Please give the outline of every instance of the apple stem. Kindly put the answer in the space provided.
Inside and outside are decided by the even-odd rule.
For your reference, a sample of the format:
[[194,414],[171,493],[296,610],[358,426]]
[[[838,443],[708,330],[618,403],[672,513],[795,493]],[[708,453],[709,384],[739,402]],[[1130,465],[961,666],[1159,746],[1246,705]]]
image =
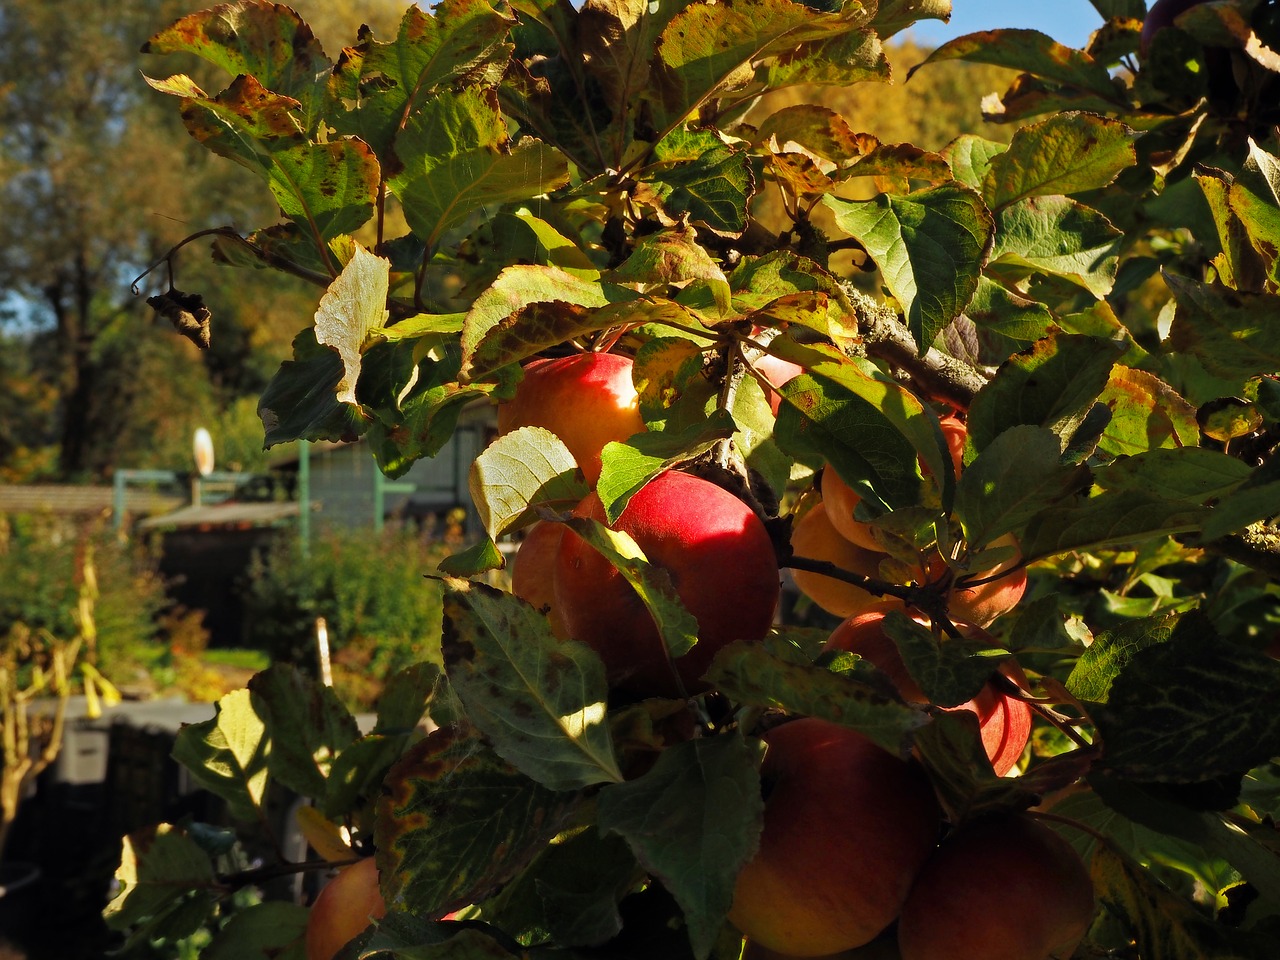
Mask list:
[[1110,843],[1109,838],[1096,829],[1075,819],[1046,811],[1028,810],[1027,814],[1032,818],[1059,823],[1089,835],[1101,843]]

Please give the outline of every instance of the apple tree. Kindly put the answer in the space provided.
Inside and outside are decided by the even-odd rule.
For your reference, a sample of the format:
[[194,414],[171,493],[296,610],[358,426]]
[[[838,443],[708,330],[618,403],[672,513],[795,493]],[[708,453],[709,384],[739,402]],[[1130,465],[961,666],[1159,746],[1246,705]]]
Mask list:
[[[317,304],[259,405],[267,442],[363,438],[389,477],[446,445],[464,406],[497,403],[500,435],[470,468],[482,535],[435,571],[446,595],[442,635],[422,638],[422,662],[390,680],[368,733],[305,671],[275,664],[178,737],[174,756],[225,803],[238,831],[167,823],[127,838],[108,920],[130,945],[157,948],[210,929],[209,956],[306,956],[307,906],[273,898],[233,909],[234,894],[279,877],[375,857],[384,916],[358,915],[340,958],[560,958],[805,956],[1226,958],[1266,956],[1280,930],[1280,662],[1280,141],[1280,3],[1246,0],[1186,5],[1143,31],[1143,0],[1093,0],[1103,22],[1082,51],[1030,30],[996,30],[947,42],[916,69],[950,58],[1013,68],[1017,79],[983,109],[1017,128],[1007,145],[963,132],[939,153],[879,140],[816,104],[760,112],[759,95],[785,86],[890,82],[883,43],[918,19],[949,16],[948,0],[585,0],[452,0],[407,10],[395,37],[363,33],[333,61],[290,8],[239,0],[182,18],[150,39],[155,91],[172,97],[194,139],[264,181],[282,211],[278,223],[200,232],[230,267],[283,271],[316,284]],[[273,853],[271,800],[280,788],[309,799],[298,818],[315,854],[300,864]],[[182,250],[173,250],[153,306],[180,325],[208,321],[198,294],[180,291]],[[181,52],[225,70],[226,86],[210,92],[162,65]]]

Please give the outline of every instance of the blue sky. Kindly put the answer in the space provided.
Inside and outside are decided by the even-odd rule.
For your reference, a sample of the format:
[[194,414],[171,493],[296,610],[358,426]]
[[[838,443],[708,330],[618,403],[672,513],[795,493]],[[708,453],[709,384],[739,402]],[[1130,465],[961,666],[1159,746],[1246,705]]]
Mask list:
[[922,21],[910,32],[917,41],[932,46],[971,32],[1006,27],[1038,29],[1062,43],[1081,48],[1087,41],[1089,34],[1103,22],[1089,0],[952,0],[953,14],[949,24],[931,20]]

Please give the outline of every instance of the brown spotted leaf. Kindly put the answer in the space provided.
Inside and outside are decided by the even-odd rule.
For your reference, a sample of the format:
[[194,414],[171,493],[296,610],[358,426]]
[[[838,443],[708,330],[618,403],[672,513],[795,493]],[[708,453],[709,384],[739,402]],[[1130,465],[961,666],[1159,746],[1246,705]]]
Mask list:
[[445,578],[442,651],[449,680],[466,709],[469,719],[490,739],[497,753],[527,776],[553,790],[565,791],[621,779],[606,718],[607,686],[603,664],[594,652],[581,643],[560,641],[551,634],[545,617],[525,601],[481,583]]
[[1116,88],[1105,65],[1095,60],[1087,53],[1064,46],[1039,31],[1023,29],[1003,29],[971,33],[944,44],[922,62],[908,72],[908,78],[921,67],[932,63],[957,59],[975,63],[984,63],[1020,70],[1041,78],[1054,81],[1106,97],[1116,97]]
[[477,734],[441,728],[411,748],[388,774],[378,806],[374,833],[384,893],[388,900],[412,904],[416,914],[438,917],[451,910],[485,899],[519,873],[557,832],[573,802],[571,795],[559,794],[526,777],[500,758]]

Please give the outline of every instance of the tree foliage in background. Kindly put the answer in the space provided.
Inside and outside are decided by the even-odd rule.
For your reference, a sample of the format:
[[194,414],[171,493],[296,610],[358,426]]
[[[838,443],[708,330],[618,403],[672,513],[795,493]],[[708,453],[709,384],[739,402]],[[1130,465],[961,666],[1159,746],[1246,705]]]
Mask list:
[[[817,495],[819,470],[846,480],[889,554],[878,577],[840,575],[927,614],[934,628],[892,630],[898,653],[933,705],[891,703],[842,659],[816,656],[813,634],[788,627],[721,651],[704,678],[717,689],[688,698],[634,702],[607,690],[596,652],[556,638],[542,610],[479,582],[504,564],[497,542],[541,519],[570,522],[634,581],[673,656],[689,646],[688,616],[627,542],[561,510],[586,490],[565,445],[542,431],[514,431],[475,462],[471,485],[487,536],[443,563],[442,665],[420,662],[391,678],[368,735],[326,689],[278,666],[222,700],[217,718],[182,731],[175,755],[245,823],[263,822],[272,783],[313,799],[307,837],[338,861],[375,850],[389,915],[346,948],[345,957],[740,958],[744,939],[725,919],[738,874],[761,835],[759,737],[768,726],[802,714],[834,720],[920,759],[952,830],[987,815],[1037,809],[1091,861],[1098,912],[1077,957],[1267,957],[1280,927],[1277,626],[1280,480],[1280,151],[1276,3],[1230,0],[1197,6],[1140,52],[1140,0],[1094,0],[1104,23],[1082,51],[1030,31],[995,31],[952,40],[924,61],[988,63],[1017,74],[983,109],[1012,127],[1007,139],[963,133],[936,150],[881,140],[832,110],[802,102],[745,120],[761,93],[800,84],[875,86],[889,78],[884,42],[920,16],[946,16],[947,0],[802,5],[785,0],[488,4],[459,0],[407,11],[395,35],[364,35],[335,62],[287,7],[240,0],[158,30],[148,52],[197,54],[226,72],[216,81],[150,68],[151,87],[172,97],[191,135],[271,191],[280,211],[274,222],[217,232],[220,255],[314,284],[316,304],[259,403],[267,442],[366,436],[383,471],[395,476],[448,442],[463,404],[510,398],[530,357],[585,348],[630,355],[647,431],[605,448],[596,493],[612,517],[652,478],[673,466],[714,476],[762,516],[792,567],[791,527]],[[301,954],[305,907],[273,902],[228,915],[226,890],[262,880],[196,826],[169,824],[127,839],[108,921],[140,952],[214,926],[213,955]],[[966,715],[950,713],[991,670],[993,654],[1027,673],[1037,732],[1014,777],[996,777]],[[958,642],[945,591],[1010,558],[1011,535],[1032,578],[1028,598],[991,625],[995,651]],[[766,352],[807,371],[781,387],[776,420],[756,364]],[[958,478],[939,423],[947,409],[963,411],[967,435]],[[934,549],[946,574],[904,584],[891,570]],[[785,219],[767,227],[751,216],[752,199],[775,191]],[[444,729],[405,753],[424,713]],[[325,867],[274,863],[267,874]]]

